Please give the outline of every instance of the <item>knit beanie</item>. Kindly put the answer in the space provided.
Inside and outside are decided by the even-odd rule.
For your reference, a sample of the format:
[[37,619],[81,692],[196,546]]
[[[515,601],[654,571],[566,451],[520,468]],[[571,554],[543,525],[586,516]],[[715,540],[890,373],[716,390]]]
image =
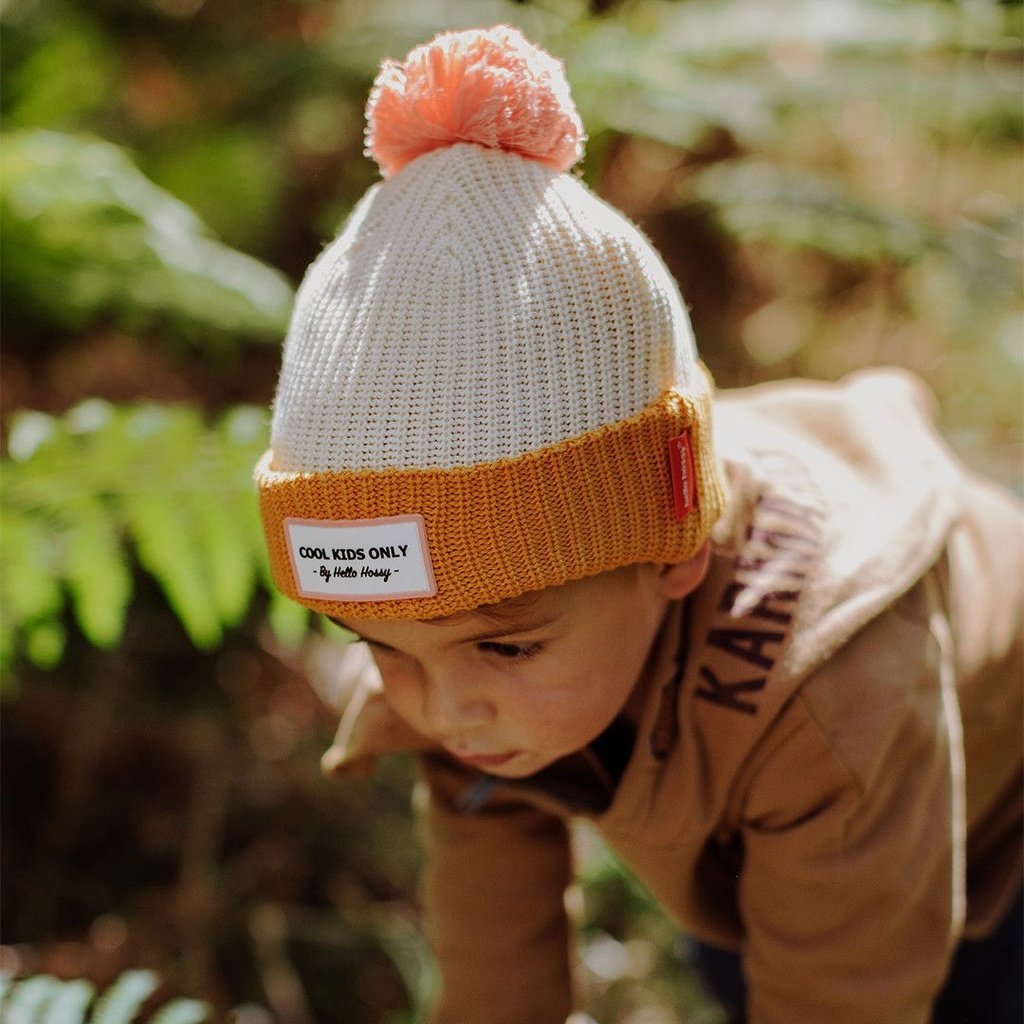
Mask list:
[[369,95],[366,152],[376,158],[384,177],[358,202],[342,233],[314,262],[297,294],[273,410],[270,447],[255,471],[273,578],[282,592],[326,615],[376,619],[428,619],[458,613],[631,563],[684,561],[700,549],[723,506],[723,490],[712,445],[711,382],[699,363],[680,292],[657,253],[635,226],[568,172],[582,154],[583,133],[560,63],[509,27],[441,34],[399,63],[385,63]]

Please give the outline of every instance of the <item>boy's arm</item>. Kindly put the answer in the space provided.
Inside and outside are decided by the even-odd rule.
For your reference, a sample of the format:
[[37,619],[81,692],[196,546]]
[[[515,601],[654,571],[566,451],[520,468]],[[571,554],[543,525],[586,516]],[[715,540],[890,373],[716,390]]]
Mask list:
[[745,963],[751,1024],[925,1024],[933,999],[940,988],[963,920],[964,854],[963,764],[959,721],[944,620],[929,600],[928,587],[921,584],[859,634],[814,677],[776,723],[749,774],[744,809],[744,867],[740,883],[740,910],[746,925]]
[[442,974],[442,989],[430,1019],[433,1024],[563,1024],[572,1009],[568,925],[563,895],[570,879],[570,852],[566,825],[561,819],[519,802],[492,797],[484,808],[469,815],[458,808],[458,800],[471,780],[467,773],[441,758],[427,756],[422,759],[427,801],[421,811],[427,856],[424,890],[427,933]]

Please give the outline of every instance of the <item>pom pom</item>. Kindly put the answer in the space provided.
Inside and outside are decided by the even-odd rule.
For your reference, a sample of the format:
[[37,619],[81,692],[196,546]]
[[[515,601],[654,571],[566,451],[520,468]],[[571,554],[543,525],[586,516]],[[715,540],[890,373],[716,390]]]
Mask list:
[[374,158],[387,178],[418,157],[437,148],[465,142],[515,153],[564,172],[582,157],[584,137],[582,125],[573,103],[561,63],[506,25],[492,28],[443,33],[411,51],[404,63],[385,61],[375,81],[367,106],[366,153]]

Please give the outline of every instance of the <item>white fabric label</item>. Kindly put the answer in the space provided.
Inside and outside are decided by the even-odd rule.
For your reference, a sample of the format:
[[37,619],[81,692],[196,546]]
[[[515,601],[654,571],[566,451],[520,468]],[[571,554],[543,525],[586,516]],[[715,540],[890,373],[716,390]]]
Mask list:
[[298,592],[304,597],[353,601],[370,601],[433,596],[437,590],[430,561],[423,518],[419,514],[366,520],[334,521],[289,518],[283,521]]

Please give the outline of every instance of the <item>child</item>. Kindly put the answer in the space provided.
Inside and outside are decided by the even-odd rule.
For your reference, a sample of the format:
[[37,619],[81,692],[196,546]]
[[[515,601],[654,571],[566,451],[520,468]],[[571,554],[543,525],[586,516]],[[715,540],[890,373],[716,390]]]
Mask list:
[[[901,371],[860,373],[838,384],[785,383],[712,398],[676,285],[644,236],[567,172],[581,155],[582,131],[559,64],[509,28],[445,34],[382,70],[369,101],[368,146],[384,173],[309,272],[297,298],[274,409],[271,448],[256,470],[267,541],[278,587],[364,638],[380,674],[367,672],[325,764],[340,772],[397,749],[417,750],[427,788],[425,915],[444,981],[433,1019],[439,1022],[549,1024],[571,1013],[569,934],[562,897],[571,875],[567,821],[585,816],[702,949],[712,987],[722,981],[751,1021],[802,1024],[929,1021],[940,989],[974,983],[973,1006],[994,1008],[1014,960],[1011,907],[1021,888],[1021,515],[1014,501],[959,468],[932,432],[925,389]],[[979,939],[988,976],[950,964],[959,943],[965,957]]]

